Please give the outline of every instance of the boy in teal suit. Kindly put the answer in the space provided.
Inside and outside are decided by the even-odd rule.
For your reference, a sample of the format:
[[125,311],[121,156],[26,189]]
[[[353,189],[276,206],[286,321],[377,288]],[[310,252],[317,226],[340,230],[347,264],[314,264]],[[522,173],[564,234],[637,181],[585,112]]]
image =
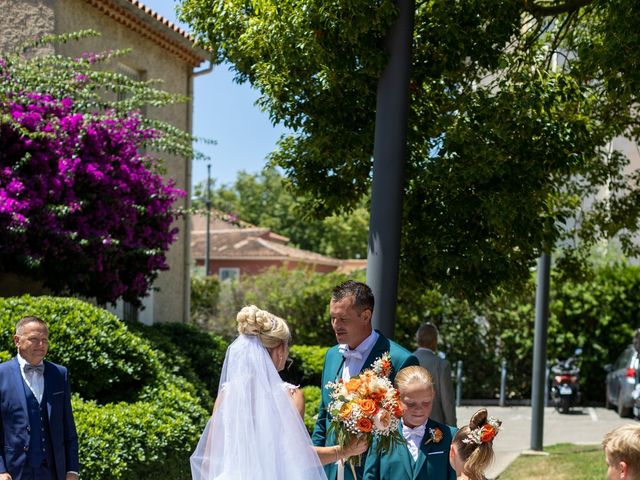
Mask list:
[[396,387],[399,392],[403,416],[400,429],[407,444],[396,445],[389,451],[376,453],[376,442],[370,448],[365,467],[364,480],[456,480],[456,474],[449,462],[449,450],[457,428],[444,425],[429,418],[435,395],[431,375],[422,367],[412,366],[399,371],[395,379]]
[[[339,344],[329,349],[325,357],[321,384],[322,392],[319,414],[312,436],[313,443],[317,446],[331,446],[336,444],[335,435],[329,434],[328,429],[331,419],[327,409],[330,402],[330,391],[326,386],[328,382],[334,382],[339,378],[347,380],[352,376],[358,375],[362,370],[368,368],[386,352],[390,353],[392,365],[391,381],[393,381],[396,372],[407,366],[418,365],[418,361],[410,352],[373,329],[371,322],[374,304],[374,298],[371,290],[366,284],[349,280],[333,289],[330,305],[331,324]],[[325,471],[329,480],[336,480],[339,466],[333,463],[325,466]],[[344,468],[344,480],[353,480],[350,468]],[[363,465],[355,469],[358,478],[363,478],[364,460]]]

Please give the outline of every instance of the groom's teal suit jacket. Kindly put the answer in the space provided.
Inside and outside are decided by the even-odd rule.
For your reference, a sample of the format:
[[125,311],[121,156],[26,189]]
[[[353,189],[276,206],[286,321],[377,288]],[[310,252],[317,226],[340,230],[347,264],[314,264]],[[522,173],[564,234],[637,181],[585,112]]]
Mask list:
[[[331,399],[329,395],[330,391],[326,386],[328,382],[334,382],[341,377],[344,359],[339,350],[339,344],[328,350],[325,356],[321,383],[322,393],[318,416],[312,436],[313,444],[317,446],[331,446],[336,444],[335,434],[328,432],[331,417],[327,410]],[[379,358],[386,352],[390,352],[392,367],[390,378],[392,382],[397,372],[405,367],[419,364],[418,360],[407,350],[378,332],[379,337],[363,365],[363,369],[369,368],[375,360]],[[335,480],[337,475],[337,467],[335,463],[330,463],[324,467],[329,480]],[[364,469],[364,459],[367,454],[363,454],[362,466],[356,468],[356,474],[361,480]],[[345,480],[354,480],[350,468],[345,467]]]
[[[456,480],[456,475],[449,463],[449,452],[452,439],[457,429],[429,419],[426,424],[425,435],[421,441],[417,459],[415,462],[405,444],[397,445],[387,452],[375,453],[375,443],[371,446],[366,462],[363,480]],[[440,428],[443,434],[442,439],[437,443],[430,441],[425,444],[431,437],[430,429]]]

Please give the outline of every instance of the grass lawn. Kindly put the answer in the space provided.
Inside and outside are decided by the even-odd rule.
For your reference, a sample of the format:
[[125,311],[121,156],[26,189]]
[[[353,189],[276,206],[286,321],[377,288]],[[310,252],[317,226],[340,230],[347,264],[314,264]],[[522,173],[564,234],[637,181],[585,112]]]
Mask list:
[[558,444],[543,449],[549,456],[519,456],[497,479],[502,480],[545,480],[549,479],[560,480],[602,480],[606,478],[606,466],[603,449],[598,445],[589,446],[568,444]]

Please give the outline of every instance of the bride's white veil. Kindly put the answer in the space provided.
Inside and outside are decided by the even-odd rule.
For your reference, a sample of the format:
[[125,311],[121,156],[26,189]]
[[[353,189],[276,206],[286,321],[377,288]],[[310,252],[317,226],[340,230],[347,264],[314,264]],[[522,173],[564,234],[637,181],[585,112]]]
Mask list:
[[327,480],[318,457],[313,449],[309,435],[283,384],[267,351],[256,336],[241,334],[228,348],[223,367],[218,394],[219,398],[213,415],[209,421],[191,458],[192,479],[197,480],[252,480],[257,478],[267,480]]

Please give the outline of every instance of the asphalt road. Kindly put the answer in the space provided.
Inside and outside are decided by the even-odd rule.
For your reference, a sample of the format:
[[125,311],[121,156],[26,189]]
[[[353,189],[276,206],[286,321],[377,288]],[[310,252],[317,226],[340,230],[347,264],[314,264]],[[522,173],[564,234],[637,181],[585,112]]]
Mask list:
[[[615,411],[602,408],[587,407],[575,409],[571,414],[559,414],[552,406],[545,409],[543,441],[544,446],[560,443],[589,444],[599,444],[606,433],[623,424],[638,422],[638,420],[620,418]],[[529,406],[506,407],[488,406],[489,415],[497,417],[503,421],[502,429],[494,441],[495,462],[486,473],[489,479],[498,478],[499,474],[520,454],[530,449],[532,412]],[[479,407],[475,406],[461,406],[456,409],[458,424],[464,424]]]

